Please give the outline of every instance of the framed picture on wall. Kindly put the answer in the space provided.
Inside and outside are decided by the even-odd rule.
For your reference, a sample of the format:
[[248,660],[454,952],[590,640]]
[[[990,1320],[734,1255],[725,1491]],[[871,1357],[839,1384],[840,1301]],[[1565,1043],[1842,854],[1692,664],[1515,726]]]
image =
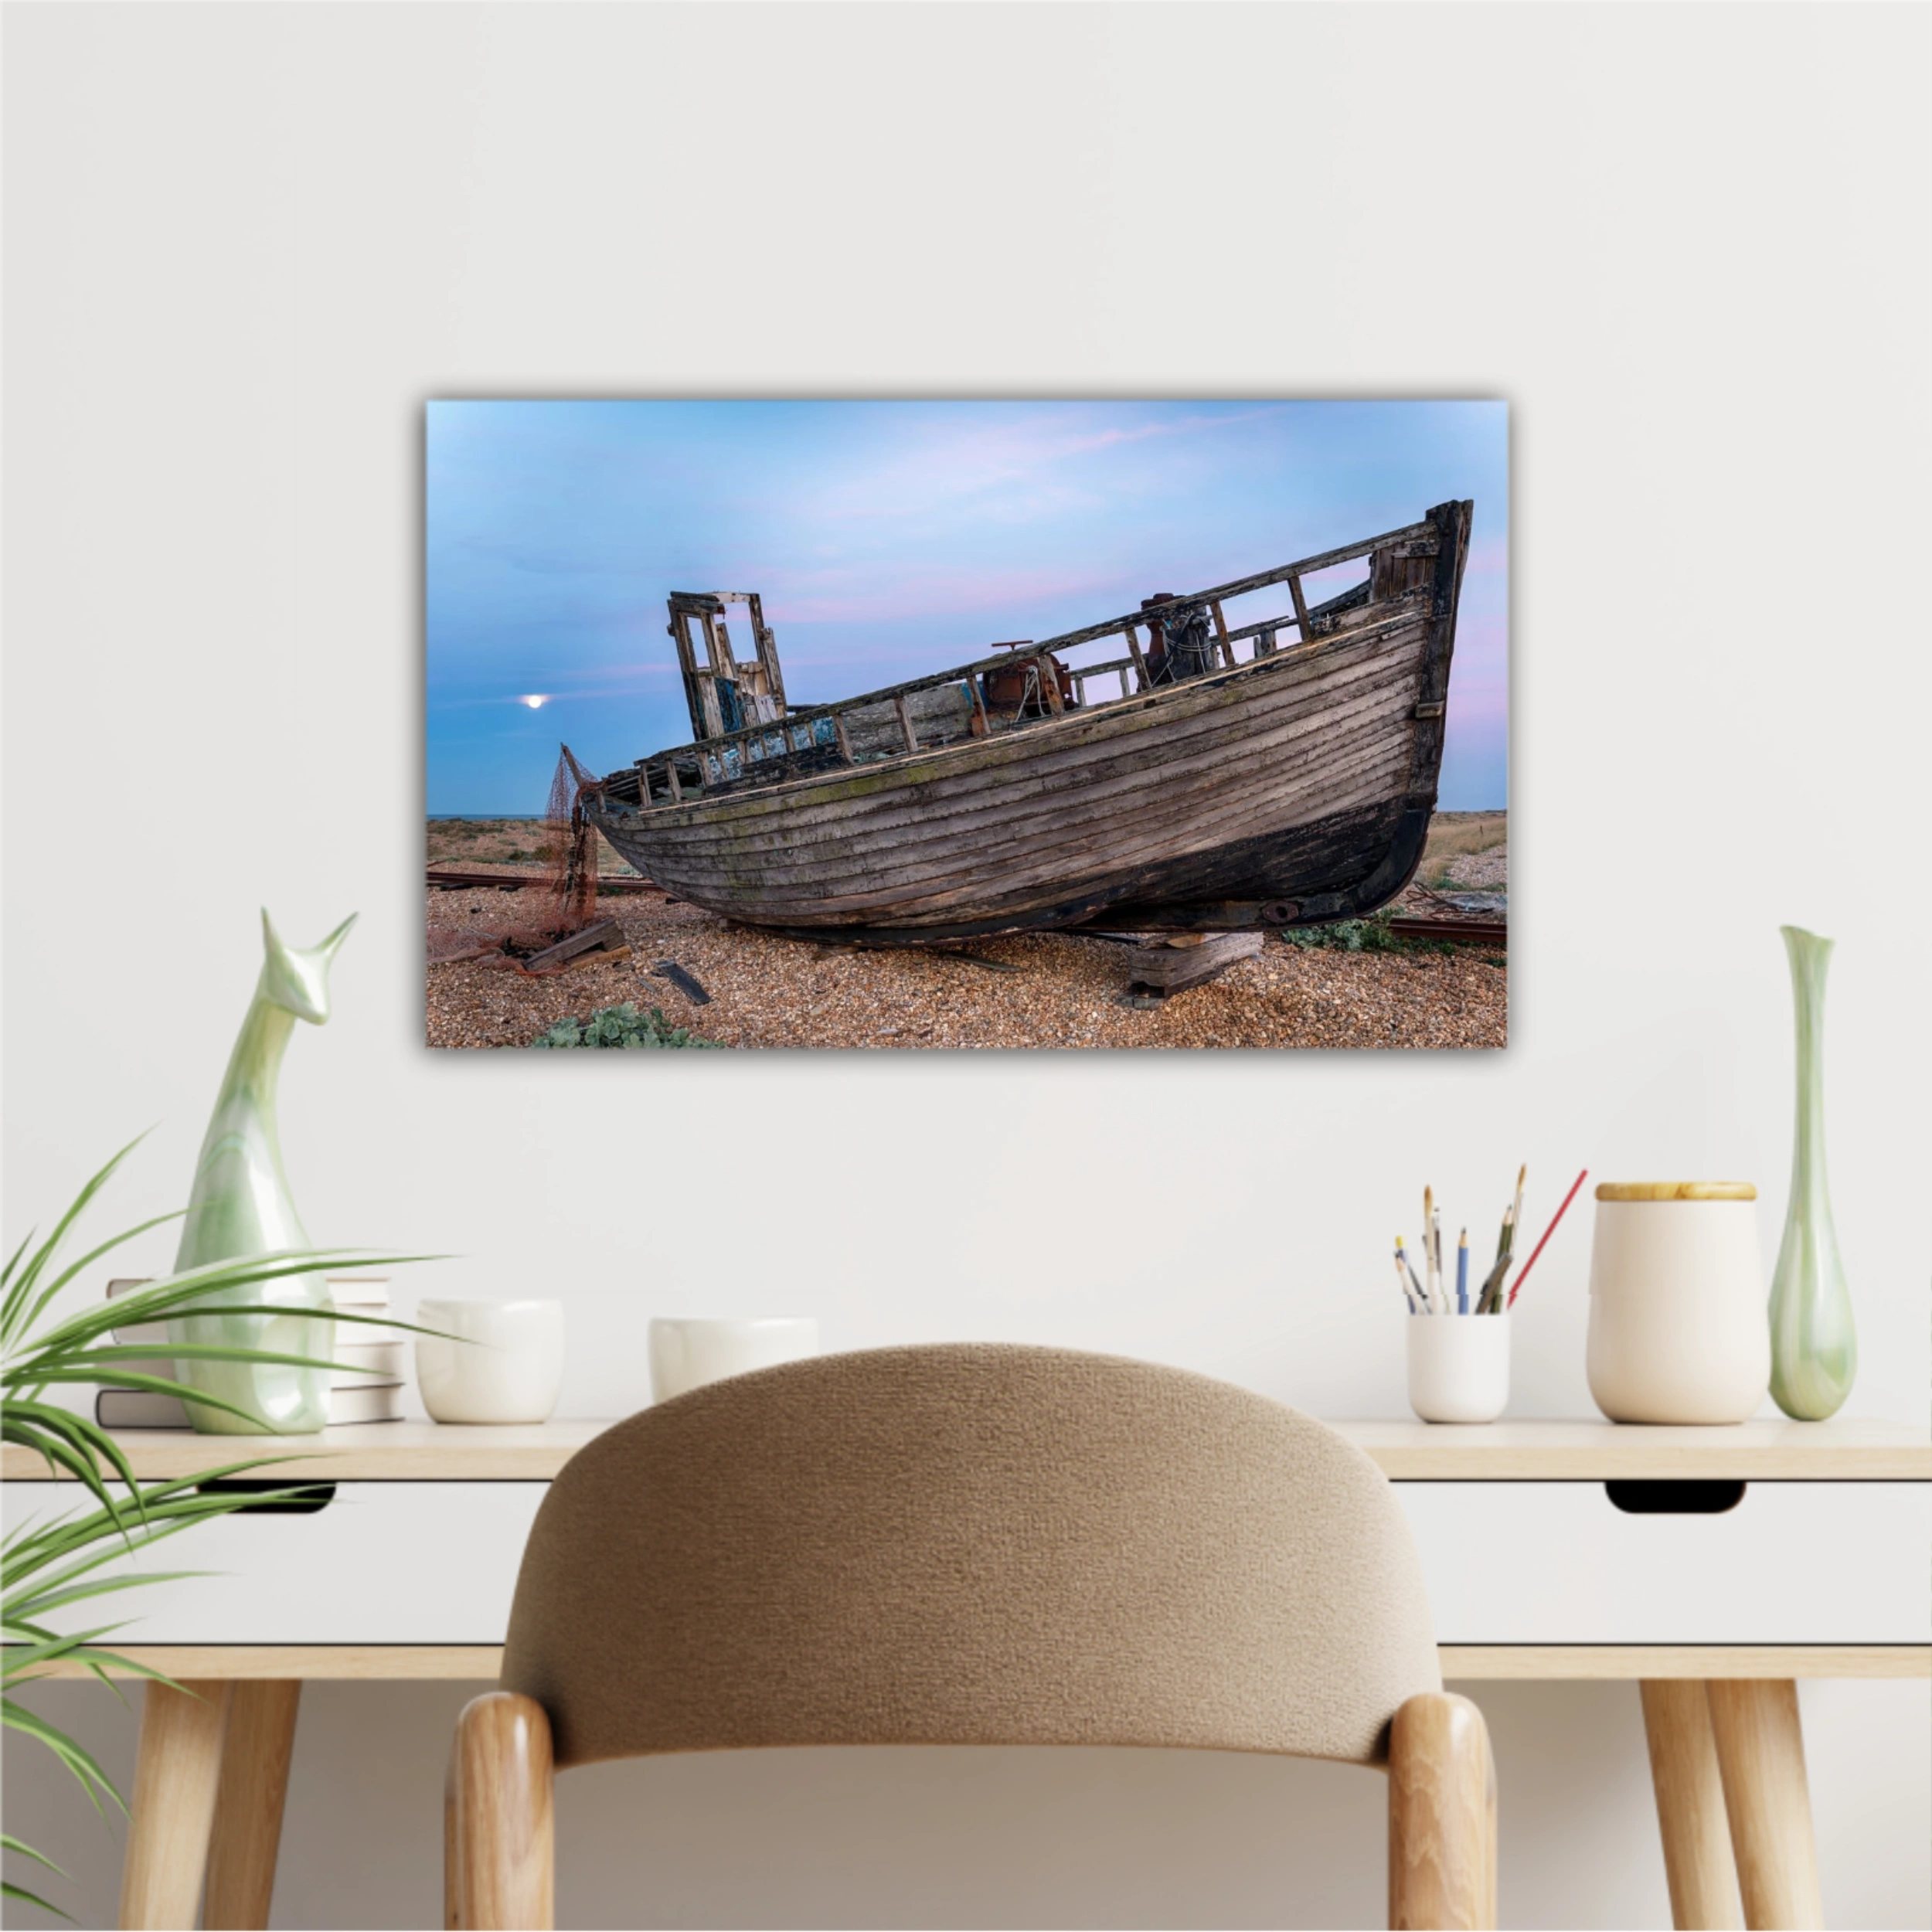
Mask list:
[[427,407],[427,1040],[433,1047],[1500,1048],[1507,1040],[1508,420],[1493,400],[447,400]]

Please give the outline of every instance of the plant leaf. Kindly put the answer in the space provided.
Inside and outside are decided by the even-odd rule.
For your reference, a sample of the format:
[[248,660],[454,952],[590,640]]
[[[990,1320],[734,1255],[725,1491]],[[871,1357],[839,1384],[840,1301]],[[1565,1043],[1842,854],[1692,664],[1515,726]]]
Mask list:
[[70,1227],[127,1157],[145,1136],[145,1132],[124,1146],[84,1185],[52,1232],[11,1282],[3,1303],[0,1303],[0,1344],[10,1343],[22,1327],[24,1314],[34,1285]]
[[[38,1617],[73,1602],[91,1600],[104,1595],[158,1583],[224,1573],[203,1570],[127,1574],[104,1578],[62,1589],[44,1590],[18,1607],[20,1614]],[[88,1637],[104,1634],[110,1630],[124,1627],[118,1623],[87,1634]],[[175,1534],[192,1525],[184,1522],[175,1526]]]
[[[6,1553],[6,1596],[0,1612],[9,1623],[25,1621],[53,1592],[123,1553],[118,1547],[97,1547],[119,1532],[121,1518],[109,1509],[76,1520],[63,1520]],[[295,1458],[257,1459],[147,1487],[143,1492],[144,1519],[134,1526],[130,1547],[144,1549],[199,1522],[250,1506],[300,1496],[313,1489],[312,1481],[264,1491],[204,1493],[198,1485]],[[62,1566],[44,1574],[51,1564]]]
[[124,1814],[127,1808],[114,1784],[90,1753],[57,1728],[8,1696],[0,1699],[0,1724],[38,1739],[64,1763],[88,1793],[97,1811],[104,1813],[98,1793],[104,1792]]
[[39,1453],[53,1469],[64,1466],[111,1511],[116,1507],[92,1460],[72,1444],[64,1423],[55,1423],[44,1429],[33,1426],[43,1415],[66,1416],[73,1412],[50,1410],[40,1404],[9,1402],[4,1422],[5,1439]]
[[[36,1633],[37,1641],[9,1645],[5,1668],[9,1679],[40,1663],[54,1661],[72,1652],[86,1648],[94,1639],[125,1627],[124,1622],[104,1625],[88,1631],[64,1638],[51,1633]],[[33,1626],[16,1626],[23,1631],[32,1629]]]
[[185,1216],[185,1208],[158,1215],[111,1237],[65,1269],[36,1298],[20,1327],[29,1329],[64,1287],[104,1255],[155,1227]]
[[63,1358],[60,1372],[70,1379],[114,1379],[97,1376],[90,1378],[73,1373],[94,1362],[111,1364],[155,1359],[233,1361],[334,1369],[334,1359],[229,1344],[170,1343],[166,1345],[116,1344],[78,1351],[71,1357]]
[[[38,1906],[60,1918],[75,1923],[72,1915],[34,1893],[10,1881],[0,1880],[0,1897],[15,1900]],[[20,1848],[25,1852],[29,1849],[23,1846]],[[39,1855],[29,1852],[29,1855]]]
[[[36,1350],[89,1338],[121,1325],[152,1320],[169,1314],[198,1294],[223,1292],[263,1281],[315,1273],[335,1265],[383,1266],[447,1257],[381,1253],[346,1248],[279,1251],[262,1255],[233,1257],[165,1277],[129,1294],[80,1310],[37,1338]],[[222,1313],[249,1312],[247,1309],[225,1305]],[[302,1309],[304,1315],[325,1315],[326,1310]]]
[[[114,1386],[172,1395],[185,1402],[197,1403],[222,1410],[252,1422],[255,1420],[247,1410],[233,1402],[170,1379],[145,1375],[124,1369],[114,1376]],[[43,1374],[41,1384],[95,1384],[100,1378],[81,1368],[56,1368]],[[259,1430],[258,1433],[271,1434],[270,1430]]]
[[15,1270],[26,1249],[33,1239],[37,1230],[31,1230],[0,1270],[0,1287],[5,1287],[12,1282]]
[[[85,1413],[54,1406],[9,1400],[4,1403],[5,1419],[0,1419],[0,1427],[13,1440],[13,1431],[7,1427],[23,1411],[43,1434],[57,1437],[76,1454],[92,1463],[88,1451],[104,1458],[130,1492],[135,1493],[138,1514],[138,1482],[132,1465],[121,1447],[110,1434]],[[110,1508],[114,1508],[111,1498],[96,1484],[88,1484]]]
[[69,1874],[46,1855],[8,1833],[0,1832],[0,1849],[30,1859],[64,1879],[70,1877]]

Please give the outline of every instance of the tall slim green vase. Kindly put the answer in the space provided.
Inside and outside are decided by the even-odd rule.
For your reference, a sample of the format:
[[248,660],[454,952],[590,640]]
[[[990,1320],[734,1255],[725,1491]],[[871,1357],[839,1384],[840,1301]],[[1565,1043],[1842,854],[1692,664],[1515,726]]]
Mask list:
[[1779,1407],[1796,1420],[1823,1420],[1844,1404],[1855,1379],[1858,1351],[1853,1315],[1835,1236],[1828,1192],[1825,1145],[1822,1047],[1826,978],[1834,942],[1798,927],[1781,927],[1792,975],[1796,1023],[1796,1100],[1792,1172],[1786,1222],[1772,1286],[1770,1311],[1773,1362],[1770,1391]]
[[[355,915],[313,949],[291,948],[281,940],[264,910],[264,967],[237,1038],[201,1149],[175,1271],[229,1259],[309,1247],[284,1172],[276,1114],[281,1063],[297,1022],[323,1025],[329,1015],[328,973]],[[192,1402],[186,1407],[195,1429],[214,1434],[315,1433],[327,1424],[330,1374],[328,1369],[183,1358],[176,1361],[177,1379],[236,1406],[243,1415]],[[250,1348],[328,1360],[333,1355],[333,1324],[295,1315],[249,1315],[250,1304],[299,1309],[328,1308],[331,1297],[323,1276],[304,1274],[229,1289],[208,1298],[234,1311],[170,1320],[171,1342]]]

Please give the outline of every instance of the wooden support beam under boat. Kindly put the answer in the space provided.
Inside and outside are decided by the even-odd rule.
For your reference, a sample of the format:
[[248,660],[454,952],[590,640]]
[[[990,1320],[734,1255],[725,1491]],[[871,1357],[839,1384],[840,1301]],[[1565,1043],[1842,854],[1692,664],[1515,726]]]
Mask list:
[[525,973],[537,974],[554,970],[569,961],[591,953],[614,951],[627,946],[621,925],[614,918],[604,918],[584,927],[522,962]]
[[917,753],[920,746],[906,697],[901,694],[895,696],[893,701],[906,748],[909,753]]
[[1138,625],[1129,621],[1122,628],[1138,676],[1140,689],[1144,691],[1152,689],[1152,681],[1138,636]]
[[1257,956],[1263,951],[1264,935],[1257,931],[1235,931],[1197,938],[1147,941],[1136,946],[1130,957],[1128,992],[1130,998],[1138,994],[1149,1004],[1215,978],[1245,958]]
[[845,764],[850,766],[855,763],[844,715],[841,711],[832,713],[832,722],[837,747]]

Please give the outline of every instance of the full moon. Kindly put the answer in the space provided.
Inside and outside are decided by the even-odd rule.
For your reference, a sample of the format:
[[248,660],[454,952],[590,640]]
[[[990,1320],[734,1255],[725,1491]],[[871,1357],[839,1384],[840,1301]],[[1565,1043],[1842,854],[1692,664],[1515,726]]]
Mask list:
[[546,701],[546,697],[539,693],[523,696],[521,702],[532,710],[539,709]]

